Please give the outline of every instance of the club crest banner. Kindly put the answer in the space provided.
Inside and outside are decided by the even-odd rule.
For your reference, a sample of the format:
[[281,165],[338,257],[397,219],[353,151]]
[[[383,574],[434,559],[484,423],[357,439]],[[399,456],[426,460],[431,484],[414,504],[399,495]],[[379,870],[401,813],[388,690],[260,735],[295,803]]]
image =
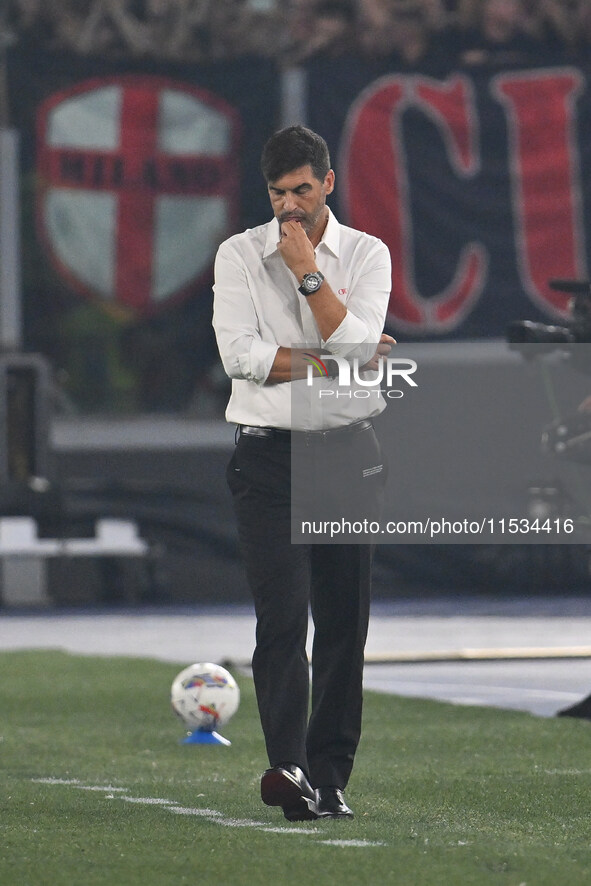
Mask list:
[[116,301],[141,313],[150,312],[198,285],[210,266],[218,244],[236,225],[239,201],[238,155],[239,143],[239,112],[212,93],[177,81],[145,75],[125,75],[87,80],[67,90],[52,94],[39,108],[37,154],[40,179],[37,195],[37,217],[40,235],[57,270],[80,293]]
[[268,213],[262,178],[256,181],[259,193],[253,197],[253,168],[257,171],[262,145],[272,131],[276,114],[275,76],[268,81],[270,62],[255,60],[199,67],[131,65],[48,53],[18,50],[8,56],[13,116],[21,134],[24,176],[33,176],[33,198],[38,242],[57,280],[71,293],[130,309],[136,317],[147,316],[210,285],[213,260],[218,244],[233,232]]

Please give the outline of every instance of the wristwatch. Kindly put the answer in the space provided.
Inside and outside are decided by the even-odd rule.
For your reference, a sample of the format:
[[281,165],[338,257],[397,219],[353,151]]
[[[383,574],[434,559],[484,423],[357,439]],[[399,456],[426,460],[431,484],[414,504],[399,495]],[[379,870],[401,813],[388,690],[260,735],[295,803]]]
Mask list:
[[298,291],[306,297],[317,291],[325,280],[324,275],[318,271],[316,272],[308,273],[304,275],[301,285],[298,287]]

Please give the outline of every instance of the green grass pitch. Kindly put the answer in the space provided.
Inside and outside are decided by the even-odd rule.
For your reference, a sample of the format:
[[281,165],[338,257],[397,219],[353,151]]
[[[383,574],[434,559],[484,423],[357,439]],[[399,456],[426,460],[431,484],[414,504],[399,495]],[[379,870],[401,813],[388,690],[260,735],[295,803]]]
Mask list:
[[58,652],[17,652],[0,654],[0,770],[1,774],[0,883],[4,886],[162,886],[191,883],[200,886],[383,886],[487,886],[588,886],[591,882],[591,723],[565,719],[543,719],[520,713],[460,706],[367,693],[365,705],[364,732],[347,796],[356,814],[355,821],[286,822],[279,810],[263,806],[259,796],[259,779],[266,762],[251,680],[238,677],[242,694],[240,710],[221,732],[232,741],[231,747],[181,744],[184,728],[168,707],[171,679],[185,665],[133,659],[77,657]]

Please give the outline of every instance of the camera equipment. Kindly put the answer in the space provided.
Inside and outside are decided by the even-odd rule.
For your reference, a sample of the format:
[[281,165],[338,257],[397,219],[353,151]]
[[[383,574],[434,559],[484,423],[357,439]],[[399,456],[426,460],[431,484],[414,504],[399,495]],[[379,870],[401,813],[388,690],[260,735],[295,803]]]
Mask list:
[[544,428],[542,436],[542,451],[549,455],[586,465],[591,465],[591,413],[583,410],[556,420]]
[[565,326],[551,325],[529,321],[514,321],[507,326],[507,339],[509,343],[517,345],[522,344],[538,344],[555,345],[581,343],[591,343],[591,281],[584,281],[556,279],[548,281],[551,289],[573,295],[569,302],[570,319]]
[[[539,488],[530,488],[530,513],[547,512],[553,514],[580,513],[576,521],[580,529],[584,525],[589,539],[588,529],[591,524],[591,500],[588,479],[585,472],[591,464],[591,411],[588,405],[588,395],[574,412],[569,400],[566,414],[562,414],[554,372],[566,363],[574,370],[586,376],[591,375],[591,347],[571,347],[575,345],[591,344],[591,281],[553,279],[548,282],[551,289],[569,294],[568,317],[562,326],[528,321],[516,321],[508,325],[506,335],[510,348],[518,352],[528,361],[540,358],[538,366],[554,419],[542,429],[541,452],[555,459],[553,471],[559,476]],[[545,357],[556,351],[560,352],[560,361],[546,361]],[[572,475],[573,463],[579,464],[583,472]],[[559,462],[569,462],[572,468],[560,469]],[[591,545],[587,539],[589,550],[589,566],[591,570]]]

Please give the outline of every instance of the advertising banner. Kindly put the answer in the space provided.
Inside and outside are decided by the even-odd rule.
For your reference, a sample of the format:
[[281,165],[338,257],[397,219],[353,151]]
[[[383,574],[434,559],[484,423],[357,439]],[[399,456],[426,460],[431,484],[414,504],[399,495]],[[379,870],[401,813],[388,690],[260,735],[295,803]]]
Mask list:
[[568,295],[550,289],[552,278],[584,279],[588,277],[590,242],[586,221],[591,201],[591,100],[588,71],[575,67],[546,67],[517,70],[457,70],[439,80],[422,74],[390,73],[373,80],[368,70],[355,76],[337,76],[343,61],[329,59],[309,64],[309,123],[327,138],[337,165],[341,220],[382,238],[391,251],[393,268],[388,330],[399,339],[445,339],[503,336],[507,323],[521,318],[562,320],[568,313]]

